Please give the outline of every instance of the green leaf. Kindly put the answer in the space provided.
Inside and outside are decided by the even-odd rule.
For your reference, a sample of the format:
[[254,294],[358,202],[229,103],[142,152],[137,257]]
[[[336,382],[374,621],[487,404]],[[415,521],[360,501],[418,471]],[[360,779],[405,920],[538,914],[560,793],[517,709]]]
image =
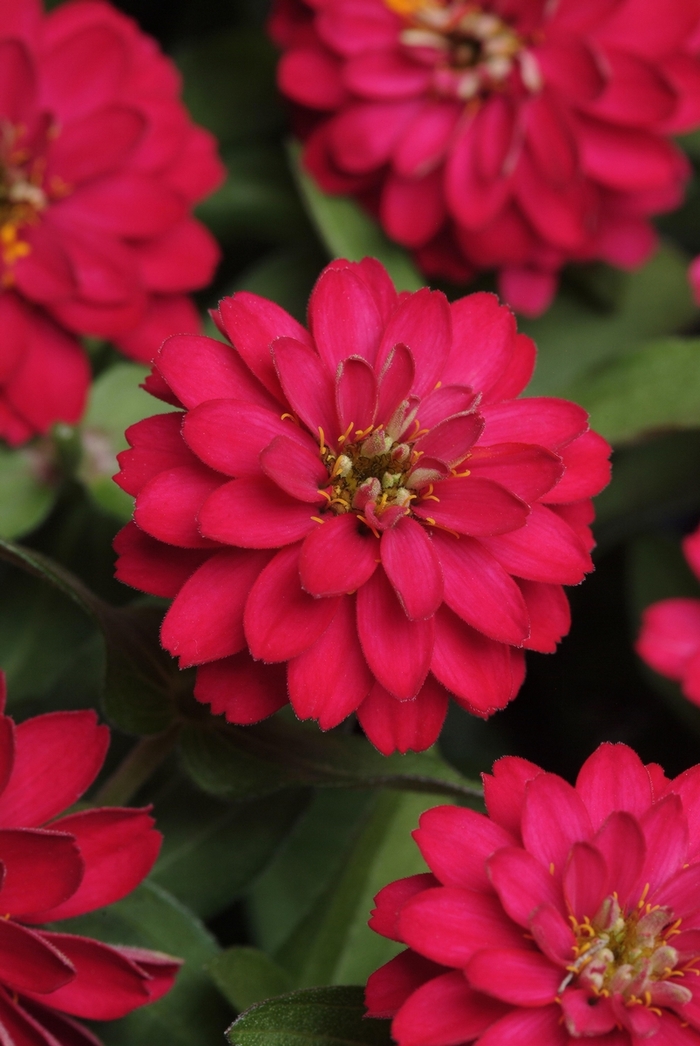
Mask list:
[[349,197],[331,196],[322,192],[302,166],[300,148],[293,144],[290,148],[290,161],[301,193],[309,214],[331,257],[343,257],[356,262],[367,256],[375,257],[384,265],[399,290],[415,291],[426,285],[426,281],[414,265],[406,251],[388,239],[376,222]]
[[631,441],[646,433],[661,430],[700,427],[700,339],[667,338],[643,346],[631,354],[610,362],[576,382],[569,392],[570,397],[583,405],[591,414],[591,426],[612,442],[619,443]]
[[480,786],[465,779],[434,752],[383,757],[363,738],[334,733],[322,734],[315,725],[305,726],[288,717],[278,715],[253,727],[236,727],[223,724],[213,719],[186,725],[181,738],[182,753],[185,767],[199,786],[208,792],[230,798],[271,793],[287,786],[300,784],[358,788],[383,787],[450,796],[468,802],[479,802],[483,794]]
[[221,1040],[230,1018],[228,1008],[212,984],[205,967],[220,951],[214,938],[191,912],[159,886],[146,882],[127,897],[106,909],[57,924],[56,929],[96,938],[107,943],[144,947],[182,958],[185,962],[173,989],[159,1001],[137,1010],[121,1020],[99,1025],[99,1036],[107,1046],[133,1046],[138,1043],[156,1046],[209,1046]]
[[391,1046],[390,1022],[364,1019],[365,1011],[362,988],[336,987],[294,992],[284,997],[259,1004],[240,1016],[226,1034],[232,1046]]
[[112,477],[118,470],[117,454],[128,446],[124,430],[138,421],[155,414],[173,411],[175,408],[157,401],[139,386],[151,370],[135,364],[118,363],[101,374],[93,384],[86,413],[80,427],[82,454],[77,474],[100,506],[124,522],[130,520],[133,510],[133,499],[117,486]]
[[232,947],[223,952],[210,962],[208,968],[213,980],[226,999],[240,1012],[267,999],[287,993],[293,986],[292,978],[279,965],[261,950],[250,947]]
[[697,317],[698,310],[692,299],[687,276],[688,257],[676,248],[665,244],[647,265],[632,274],[615,274],[618,303],[616,309],[591,309],[579,295],[564,287],[547,313],[537,320],[519,319],[519,328],[534,339],[538,347],[537,367],[528,391],[528,395],[570,395],[572,384],[595,367],[633,352],[644,342],[683,329]]
[[47,450],[48,442],[44,440],[17,450],[0,446],[0,537],[14,538],[32,531],[47,517],[56,499],[57,483],[52,481],[50,473],[50,454]]

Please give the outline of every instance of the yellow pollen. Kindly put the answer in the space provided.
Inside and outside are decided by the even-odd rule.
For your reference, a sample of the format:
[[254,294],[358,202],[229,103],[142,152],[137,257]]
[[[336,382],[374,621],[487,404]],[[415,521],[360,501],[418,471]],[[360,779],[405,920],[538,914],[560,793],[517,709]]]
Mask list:
[[309,517],[313,520],[312,521],[316,522],[320,524],[324,524],[325,520],[324,519],[317,516],[316,516]]

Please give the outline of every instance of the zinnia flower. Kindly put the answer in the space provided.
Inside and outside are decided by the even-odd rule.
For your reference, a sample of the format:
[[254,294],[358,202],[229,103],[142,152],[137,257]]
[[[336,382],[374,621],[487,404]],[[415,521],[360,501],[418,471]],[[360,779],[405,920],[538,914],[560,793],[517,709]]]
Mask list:
[[143,880],[156,860],[161,840],[146,809],[92,808],[60,817],[90,786],[102,766],[109,742],[109,732],[91,711],[57,712],[31,718],[18,726],[4,713],[5,681],[0,672],[0,990],[0,1040],[8,1046],[100,1046],[99,1040],[73,1018],[114,1019],[162,996],[171,987],[181,961],[159,953],[133,947],[113,946],[74,934],[45,930],[40,926],[89,912],[123,898]]
[[694,36],[700,14],[693,0],[276,0],[270,24],[272,37],[283,50],[278,79],[282,92],[296,103],[298,130],[306,140],[305,164],[327,192],[354,193],[377,213],[388,235],[413,250],[425,272],[463,281],[479,270],[498,270],[501,294],[514,307],[530,316],[544,310],[554,294],[558,269],[567,261],[599,258],[624,268],[640,265],[652,252],[656,239],[648,216],[678,205],[689,169],[687,161],[667,136],[700,123],[700,68]]
[[[678,597],[665,599],[650,606],[643,612],[641,629],[636,645],[636,652],[650,667],[660,674],[681,683],[683,694],[696,704],[700,704],[700,599]],[[683,540],[682,546],[686,561],[700,581],[700,526],[694,533]]]
[[394,882],[379,892],[370,925],[380,934],[409,947],[370,977],[366,997],[370,1017],[393,1017],[392,1034],[399,1046],[570,1046],[579,1041],[596,1046],[700,1046],[700,765],[669,782],[658,765],[644,766],[637,755],[625,745],[603,744],[583,765],[575,787],[523,759],[506,757],[495,763],[493,776],[483,775],[488,816],[448,805],[425,812],[414,837],[431,872]]
[[362,263],[334,262],[321,274],[310,299],[308,331],[274,303],[244,291],[222,301],[216,319],[233,345],[191,335],[167,339],[157,357],[152,390],[186,410],[140,421],[126,432],[133,449],[120,455],[119,485],[136,498],[134,521],[117,536],[118,578],[147,592],[175,598],[162,626],[162,643],[185,666],[198,665],[195,695],[234,723],[255,723],[290,700],[299,718],[317,718],[323,730],[335,726],[356,709],[365,732],[381,751],[424,749],[437,738],[451,693],[469,711],[486,717],[516,695],[524,676],[524,648],[550,652],[569,627],[569,608],[561,584],[578,584],[590,568],[591,497],[608,481],[608,444],[588,429],[586,411],[567,401],[549,398],[514,399],[529,380],[535,345],[517,332],[513,314],[491,294],[473,294],[450,305],[442,293],[427,290],[398,295],[381,264],[366,258]]
[[148,361],[167,332],[200,330],[197,313],[186,293],[209,282],[219,255],[214,239],[190,214],[192,205],[214,189],[223,175],[211,135],[192,124],[179,98],[180,83],[173,65],[131,20],[99,0],[65,3],[44,17],[39,0],[3,0],[0,12],[0,318],[3,335],[0,351],[0,436],[15,445],[59,420],[72,423],[80,418],[89,381],[88,364],[75,333],[109,338],[130,357]]

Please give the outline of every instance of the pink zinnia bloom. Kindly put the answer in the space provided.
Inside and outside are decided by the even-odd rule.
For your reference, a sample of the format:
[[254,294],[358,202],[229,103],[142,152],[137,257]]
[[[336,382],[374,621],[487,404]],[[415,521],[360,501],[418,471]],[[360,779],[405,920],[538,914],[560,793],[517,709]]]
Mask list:
[[627,269],[647,260],[657,241],[648,217],[678,205],[690,166],[668,136],[700,123],[700,67],[694,35],[700,16],[695,0],[314,0],[276,0],[269,29],[283,53],[277,78],[282,92],[295,103],[306,165],[327,192],[353,193],[375,211],[389,236],[412,250],[426,273],[465,281],[478,270],[497,270],[502,297],[528,316],[547,308],[556,288],[558,270],[567,261],[599,258]]
[[592,497],[609,480],[608,444],[589,429],[586,412],[569,401],[550,398],[515,399],[530,378],[535,352],[531,339],[517,333],[513,314],[491,294],[474,294],[450,305],[443,294],[425,289],[399,295],[379,262],[367,258],[362,263],[334,262],[321,274],[310,299],[308,331],[274,303],[244,291],[222,301],[215,318],[232,345],[193,335],[169,338],[156,358],[151,390],[186,410],[143,420],[126,432],[133,449],[120,454],[119,486],[136,497],[134,520],[117,538],[118,578],[142,590],[175,599],[162,625],[162,643],[185,666],[198,665],[195,696],[235,723],[255,723],[290,700],[297,715],[331,729],[356,710],[362,726],[380,751],[424,749],[435,741],[445,716],[449,693],[467,710],[484,717],[505,706],[523,683],[525,648],[551,652],[569,627],[569,609],[561,584],[578,584],[590,568]]
[[89,367],[76,333],[110,338],[130,358],[149,361],[167,332],[200,330],[197,312],[187,293],[210,282],[219,252],[209,232],[191,216],[192,206],[217,186],[223,174],[211,135],[192,124],[179,98],[180,81],[173,65],[135,23],[101,0],[65,3],[44,17],[39,0],[3,0],[0,8],[0,437],[16,445],[59,420],[72,423],[80,419],[89,382]]
[[369,978],[366,997],[370,1017],[393,1017],[392,1035],[399,1046],[571,1046],[584,1041],[596,1046],[700,1046],[700,765],[669,782],[658,765],[645,766],[626,745],[603,744],[582,766],[575,787],[523,759],[507,757],[496,762],[492,775],[483,775],[488,816],[449,805],[426,811],[414,836],[430,872],[394,882],[379,892],[370,925],[380,934],[409,947]]
[[[700,705],[700,599],[679,597],[664,599],[646,608],[642,616],[642,625],[636,644],[636,652],[656,672],[673,680],[680,682],[684,695],[694,703]],[[682,546],[686,561],[700,581],[700,526],[694,533],[683,540]]]
[[132,947],[114,946],[73,934],[41,929],[41,924],[67,919],[113,903],[130,893],[150,872],[162,842],[147,809],[92,808],[59,816],[78,801],[100,771],[109,743],[109,729],[98,724],[92,711],[56,712],[29,719],[18,726],[3,713],[5,701],[4,678],[0,672],[0,914],[0,1041],[19,1046],[100,1046],[99,1040],[73,1017],[104,1020],[120,1017],[162,996],[172,985],[181,961],[159,953]]

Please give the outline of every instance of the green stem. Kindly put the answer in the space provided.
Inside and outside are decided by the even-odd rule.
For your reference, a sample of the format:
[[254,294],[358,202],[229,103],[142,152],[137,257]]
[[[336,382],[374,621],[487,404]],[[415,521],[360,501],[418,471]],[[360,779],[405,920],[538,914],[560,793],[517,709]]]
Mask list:
[[179,735],[179,724],[174,724],[165,731],[157,735],[142,738],[136,743],[116,769],[100,788],[92,800],[96,806],[123,806],[129,803],[170,753],[174,747]]

